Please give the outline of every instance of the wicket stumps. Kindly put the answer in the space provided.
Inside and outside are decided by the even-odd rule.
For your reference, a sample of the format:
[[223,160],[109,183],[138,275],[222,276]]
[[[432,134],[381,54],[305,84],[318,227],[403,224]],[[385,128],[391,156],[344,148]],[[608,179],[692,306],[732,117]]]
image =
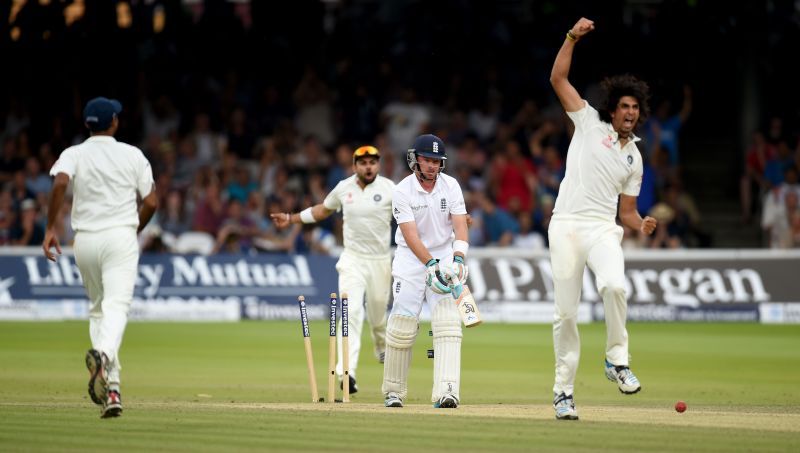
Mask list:
[[304,341],[304,345],[311,389],[312,402],[319,402],[318,392],[314,368],[313,355],[310,339],[310,333],[304,296],[302,295],[298,297]]
[[328,363],[328,368],[329,372],[328,377],[328,392],[327,396],[329,404],[335,402],[335,386],[336,374],[335,370],[336,360],[336,343],[337,329],[336,325],[337,315],[337,302],[338,304],[336,293],[330,293],[329,316],[329,340]]
[[343,379],[342,383],[343,387],[343,397],[342,401],[346,403],[350,401],[349,368],[349,310],[347,293],[341,293],[341,312],[342,334],[342,345],[343,367]]
[[[346,293],[342,293],[342,343],[343,365],[343,379],[342,383],[343,397],[341,401],[335,400],[337,328],[337,308],[338,302],[336,293],[331,293],[329,304],[329,323],[328,388],[327,398],[329,403],[340,402],[349,402],[349,336],[349,321],[348,302]],[[324,402],[325,398],[319,398],[314,367],[307,311],[304,296],[300,295],[298,299],[303,330],[304,344],[312,397],[312,402]]]

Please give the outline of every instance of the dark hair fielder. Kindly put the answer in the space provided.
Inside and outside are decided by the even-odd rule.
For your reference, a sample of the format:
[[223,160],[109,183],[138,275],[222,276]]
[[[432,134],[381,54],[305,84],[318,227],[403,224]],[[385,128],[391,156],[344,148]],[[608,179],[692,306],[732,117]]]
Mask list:
[[621,97],[626,96],[634,97],[638,101],[640,112],[638,123],[641,126],[650,114],[649,101],[650,96],[648,84],[632,75],[628,74],[606,77],[601,83],[601,87],[603,91],[603,98],[600,104],[599,114],[602,121],[609,123],[611,122],[611,112],[615,111]]

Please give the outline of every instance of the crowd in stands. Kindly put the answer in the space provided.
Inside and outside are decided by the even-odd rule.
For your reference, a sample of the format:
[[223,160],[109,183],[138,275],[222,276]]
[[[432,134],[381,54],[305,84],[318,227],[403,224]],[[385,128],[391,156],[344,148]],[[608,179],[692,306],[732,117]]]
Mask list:
[[[63,2],[28,2],[8,18],[19,42],[0,41],[6,52],[26,71],[7,71],[8,82],[0,113],[0,245],[41,246],[51,179],[47,174],[62,150],[87,138],[79,116],[84,102],[95,96],[116,97],[124,103],[118,139],[140,147],[151,162],[161,207],[141,237],[142,248],[151,252],[250,253],[336,253],[341,244],[341,217],[335,215],[323,223],[278,230],[270,223],[269,212],[296,211],[322,201],[335,184],[352,173],[352,150],[367,143],[380,148],[382,173],[397,182],[409,173],[404,154],[416,135],[430,131],[447,142],[447,172],[460,181],[472,220],[470,245],[546,249],[547,230],[562,177],[572,126],[546,81],[563,25],[548,18],[546,8],[528,16],[517,14],[535,6],[509,4],[464,5],[446,13],[449,21],[441,22],[440,4],[300,1],[278,7],[271,2],[230,2],[205,0],[182,12],[180,2],[99,2],[93,15],[75,10],[67,27],[57,22],[67,15]],[[677,248],[713,246],[696,203],[681,177],[681,130],[696,107],[692,88],[671,72],[656,80],[671,67],[643,58],[636,63],[654,87],[651,118],[637,132],[645,165],[638,210],[659,219],[659,227],[651,238],[626,229],[623,243],[630,248]],[[764,226],[783,244],[797,246],[799,220],[789,187],[796,187],[800,145],[771,129],[755,136],[742,186],[745,217],[763,204]],[[669,15],[632,12],[638,26],[615,25],[620,34],[599,35],[595,54],[618,35],[631,43],[630,56],[641,54],[639,46],[669,48],[654,37],[659,20],[669,21]],[[69,201],[57,219],[62,244],[72,243]],[[574,84],[596,106],[598,85],[579,79]],[[610,63],[597,58],[592,78],[601,78]],[[26,34],[31,24],[43,29],[52,17],[58,25],[37,34]],[[84,56],[83,49],[92,47],[94,55],[109,55],[109,61]],[[689,4],[686,14],[696,18],[705,16]],[[52,67],[70,68],[53,81]],[[265,71],[251,61],[262,58]],[[560,11],[572,21],[572,11]],[[152,13],[153,21],[138,19]]]
[[745,154],[744,169],[740,184],[741,192],[742,218],[745,225],[759,220],[764,237],[764,244],[771,248],[800,248],[800,166],[800,137],[794,136],[785,130],[782,118],[773,116],[765,130],[758,130],[753,133],[751,143]]
[[[473,221],[469,242],[475,246],[508,246],[536,249],[547,248],[547,229],[563,173],[572,125],[556,102],[541,107],[533,98],[525,101],[518,110],[505,117],[498,108],[444,111],[441,107],[417,100],[414,90],[406,86],[400,96],[374,108],[371,116],[362,115],[364,132],[373,139],[366,141],[342,141],[337,117],[346,123],[332,93],[336,91],[310,69],[292,93],[290,106],[278,108],[280,97],[275,93],[273,108],[236,106],[218,128],[212,127],[209,112],[183,113],[167,95],[151,100],[143,107],[141,148],[152,164],[161,207],[142,235],[142,247],[149,251],[217,253],[276,252],[334,253],[341,244],[341,218],[336,216],[322,224],[278,230],[270,223],[269,212],[293,212],[320,202],[339,180],[352,174],[353,148],[368,143],[381,149],[382,173],[397,182],[409,173],[405,155],[406,148],[417,134],[433,131],[447,142],[448,158],[445,171],[460,180]],[[657,107],[655,115],[643,126],[645,167],[639,210],[657,217],[661,223],[657,235],[647,238],[626,230],[626,247],[670,248],[709,245],[708,234],[700,231],[699,212],[677,175],[677,135],[691,108],[689,88],[684,106],[671,117],[668,104]],[[27,130],[28,117],[8,114],[3,133],[0,208],[0,244],[40,246],[46,219],[46,198],[52,181],[47,172],[65,144],[45,142],[33,150]],[[75,233],[70,228],[70,204],[66,203],[58,226],[63,244],[70,244]],[[72,144],[87,137],[85,132],[69,139]],[[266,133],[262,124],[273,123]],[[121,121],[132,121],[124,112]]]

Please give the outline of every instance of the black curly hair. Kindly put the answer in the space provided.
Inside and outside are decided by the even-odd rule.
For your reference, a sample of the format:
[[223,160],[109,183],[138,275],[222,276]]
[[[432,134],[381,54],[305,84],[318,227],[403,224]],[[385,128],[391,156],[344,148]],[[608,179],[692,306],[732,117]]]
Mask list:
[[650,97],[648,84],[634,76],[629,74],[625,74],[605,78],[601,83],[601,87],[603,91],[603,97],[600,103],[599,114],[602,121],[611,123],[611,113],[615,111],[621,97],[626,96],[634,97],[638,101],[640,114],[638,120],[638,125],[642,125],[649,115],[650,111],[649,102]]

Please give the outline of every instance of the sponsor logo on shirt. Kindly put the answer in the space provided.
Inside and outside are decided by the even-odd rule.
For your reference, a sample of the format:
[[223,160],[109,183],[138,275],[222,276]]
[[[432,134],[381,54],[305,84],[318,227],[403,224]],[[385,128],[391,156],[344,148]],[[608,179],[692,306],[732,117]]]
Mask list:
[[412,210],[416,212],[422,209],[427,209],[428,207],[428,205],[413,205],[412,203],[411,208]]
[[611,136],[612,135],[607,135],[602,141],[603,146],[610,149],[611,148],[613,144],[613,140]]

